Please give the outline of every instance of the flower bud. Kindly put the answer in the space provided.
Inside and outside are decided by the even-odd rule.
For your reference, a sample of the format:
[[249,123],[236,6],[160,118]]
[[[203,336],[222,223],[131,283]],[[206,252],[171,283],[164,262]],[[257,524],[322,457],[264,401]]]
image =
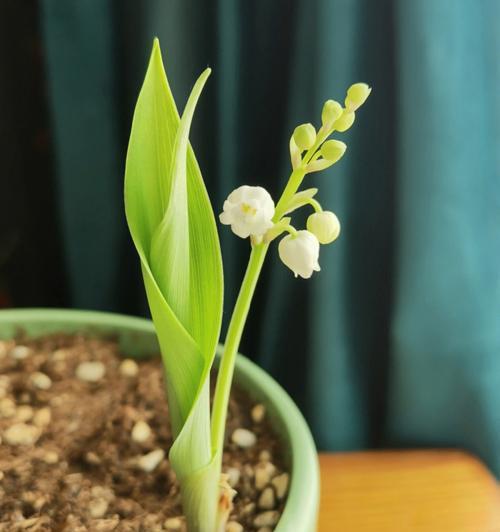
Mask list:
[[355,83],[348,89],[347,94],[345,101],[345,107],[351,111],[354,111],[360,107],[366,100],[371,92],[371,88],[367,84],[363,83]]
[[327,211],[323,211],[314,213],[308,217],[307,226],[308,231],[315,235],[318,240],[321,244],[328,244],[337,239],[340,233],[340,224],[338,218],[333,212]]
[[341,105],[336,101],[330,99],[326,101],[323,107],[321,118],[322,118],[322,123],[325,128],[330,129],[333,125],[336,120],[342,115],[343,109]]
[[293,134],[293,138],[298,148],[302,151],[310,149],[313,145],[316,139],[316,131],[313,125],[309,123],[303,124],[296,127]]
[[351,127],[353,123],[355,118],[355,113],[352,111],[348,111],[346,108],[343,113],[339,119],[335,122],[334,126],[337,131],[342,132],[346,131]]
[[319,254],[319,241],[313,234],[305,230],[301,230],[295,235],[288,235],[281,240],[278,247],[279,255],[284,264],[293,271],[295,277],[300,276],[303,278],[310,278],[314,271],[320,271],[320,267],[318,262]]
[[331,139],[327,141],[322,145],[321,150],[321,154],[323,158],[333,163],[337,162],[344,154],[346,150],[346,144],[340,141]]
[[[221,223],[231,226],[232,231],[238,236],[242,238],[246,238],[251,235],[252,237],[261,237],[274,225],[272,221],[275,210],[275,205],[270,195],[263,187],[243,185],[234,190],[228,197],[223,206],[223,212],[219,217]],[[258,238],[253,240],[258,243]]]

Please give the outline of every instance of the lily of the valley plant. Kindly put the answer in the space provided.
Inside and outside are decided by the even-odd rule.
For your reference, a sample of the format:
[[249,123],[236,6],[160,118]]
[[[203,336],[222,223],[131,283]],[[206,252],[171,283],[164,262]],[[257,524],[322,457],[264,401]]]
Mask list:
[[[220,363],[212,409],[209,398],[209,378],[219,338],[223,303],[223,273],[219,240],[214,215],[196,159],[188,140],[194,110],[211,69],[205,70],[196,82],[180,118],[164,71],[159,44],[155,39],[149,66],[135,109],[127,156],[125,183],[125,206],[128,225],[140,258],[147,297],[158,337],[165,369],[167,396],[174,440],[169,457],[181,487],[183,507],[190,532],[218,532],[224,529],[231,507],[233,492],[220,474],[226,415],[236,355],[253,295],[264,260],[272,241],[280,237],[278,252],[282,261],[297,276],[308,278],[319,269],[320,246],[334,241],[340,233],[339,221],[333,212],[324,211],[316,198],[317,188],[299,189],[309,173],[324,170],[338,161],[345,153],[346,145],[338,140],[327,140],[333,132],[344,132],[353,124],[355,113],[369,95],[370,87],[359,82],[348,89],[344,106],[332,100],[325,102],[321,118],[322,124],[318,131],[310,123],[297,126],[290,140],[292,171],[283,193],[276,204],[264,188],[243,185],[229,194],[219,218],[239,237],[249,239],[251,250],[247,269],[231,319]],[[291,225],[291,213],[301,207],[313,208],[305,229],[297,229]]]

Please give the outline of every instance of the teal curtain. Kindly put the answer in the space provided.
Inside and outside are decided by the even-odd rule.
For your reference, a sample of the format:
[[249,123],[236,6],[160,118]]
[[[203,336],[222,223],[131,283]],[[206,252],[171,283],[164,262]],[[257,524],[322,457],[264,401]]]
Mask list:
[[[323,100],[342,98],[347,85],[364,80],[374,87],[369,101],[358,115],[356,126],[346,136],[349,149],[345,158],[328,173],[308,179],[319,187],[321,204],[339,214],[344,231],[337,244],[321,249],[321,272],[308,281],[294,279],[271,252],[255,301],[242,348],[283,383],[303,409],[321,449],[340,450],[382,446],[460,446],[479,454],[500,475],[500,63],[500,3],[496,0],[354,0],[162,1],[41,0],[41,20],[55,149],[57,193],[71,306],[145,313],[137,261],[125,227],[121,192],[128,127],[154,35],[159,36],[176,99],[182,107],[196,75],[209,63],[215,71],[196,118],[193,140],[216,211],[227,194],[240,183],[264,185],[276,196],[288,174],[287,140],[295,124],[318,120]],[[249,246],[221,228],[227,291],[227,315],[244,271]]]

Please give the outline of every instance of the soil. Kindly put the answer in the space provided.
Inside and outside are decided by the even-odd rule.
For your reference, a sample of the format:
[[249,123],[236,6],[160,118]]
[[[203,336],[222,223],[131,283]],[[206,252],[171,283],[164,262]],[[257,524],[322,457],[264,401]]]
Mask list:
[[[20,336],[15,340],[0,342],[0,531],[42,531],[81,532],[185,530],[178,485],[168,460],[168,451],[172,442],[160,358],[126,363],[116,341],[79,335],[57,334],[29,340]],[[281,444],[266,420],[264,407],[253,403],[241,390],[234,390],[229,408],[223,464],[230,485],[237,491],[227,531],[238,532],[243,530],[267,532],[272,530],[284,506],[289,477],[282,459]]]

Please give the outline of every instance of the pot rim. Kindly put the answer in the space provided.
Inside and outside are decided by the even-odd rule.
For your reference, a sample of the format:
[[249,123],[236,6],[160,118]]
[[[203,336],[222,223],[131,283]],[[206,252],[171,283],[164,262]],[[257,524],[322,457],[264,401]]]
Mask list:
[[[307,532],[316,530],[316,525],[319,502],[319,467],[317,453],[313,439],[303,415],[285,390],[266,372],[254,363],[242,355],[238,353],[235,370],[235,379],[248,391],[257,390],[255,396],[272,408],[272,421],[277,421],[279,427],[278,431],[288,447],[291,474],[289,490],[285,506],[279,522],[274,530],[280,532]],[[103,333],[111,333],[118,330],[131,334],[126,345],[136,344],[137,353],[128,352],[129,356],[159,353],[154,326],[151,320],[115,313],[96,311],[65,309],[28,308],[0,310],[0,339],[11,337],[16,330],[29,326],[27,330],[29,337],[56,331],[58,327],[63,326],[76,332],[84,325],[88,329]],[[7,334],[2,326],[9,325],[11,329]],[[153,336],[145,339],[151,341],[144,343],[144,334]],[[219,345],[216,352],[220,355],[223,346]],[[54,324],[54,328],[50,328],[50,324]]]

